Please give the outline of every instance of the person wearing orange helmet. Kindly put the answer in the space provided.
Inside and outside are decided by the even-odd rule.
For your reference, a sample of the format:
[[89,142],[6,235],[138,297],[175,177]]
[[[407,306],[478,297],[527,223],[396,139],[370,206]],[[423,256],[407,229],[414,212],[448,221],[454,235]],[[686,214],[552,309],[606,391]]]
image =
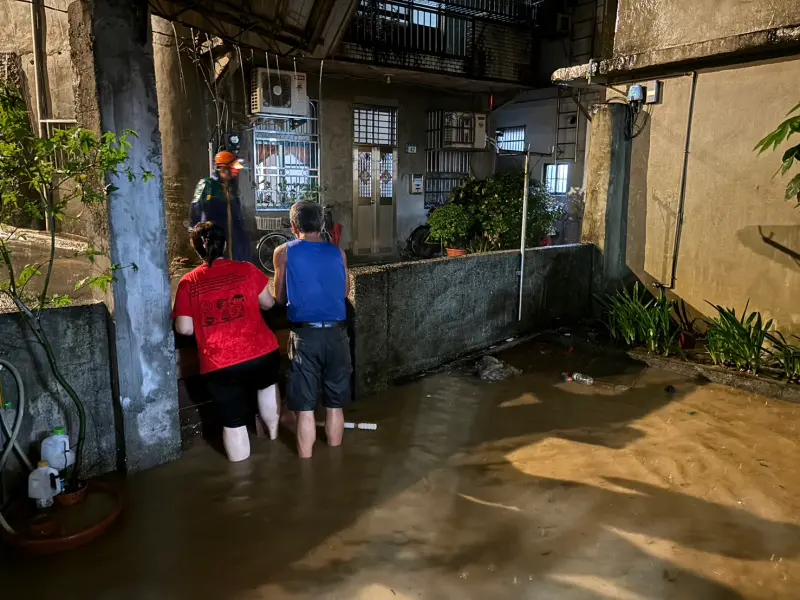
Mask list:
[[232,152],[224,150],[217,153],[215,157],[215,174],[200,181],[196,188],[190,208],[189,228],[191,232],[198,223],[212,221],[222,227],[227,239],[226,258],[239,261],[249,261],[251,257],[250,244],[245,226],[242,208],[237,185],[239,171],[244,168],[238,157]]

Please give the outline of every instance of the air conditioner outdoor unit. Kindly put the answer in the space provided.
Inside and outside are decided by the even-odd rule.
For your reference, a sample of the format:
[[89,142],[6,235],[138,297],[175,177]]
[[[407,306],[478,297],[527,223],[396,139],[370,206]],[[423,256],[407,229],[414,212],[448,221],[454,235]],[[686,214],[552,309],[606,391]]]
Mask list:
[[280,71],[263,68],[257,68],[252,71],[251,90],[251,114],[281,114],[299,116],[307,116],[309,108],[306,74]]
[[442,146],[446,148],[461,149],[485,149],[487,140],[487,116],[481,113],[448,111],[442,114]]

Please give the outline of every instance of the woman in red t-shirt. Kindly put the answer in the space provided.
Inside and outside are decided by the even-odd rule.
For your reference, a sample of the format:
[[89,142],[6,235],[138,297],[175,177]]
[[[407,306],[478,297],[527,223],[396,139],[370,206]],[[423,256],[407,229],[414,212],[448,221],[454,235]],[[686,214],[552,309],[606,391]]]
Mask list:
[[280,362],[279,345],[276,337],[263,320],[261,310],[269,310],[275,303],[268,289],[269,278],[250,263],[223,259],[226,241],[223,229],[211,221],[196,225],[191,235],[191,243],[205,263],[184,276],[178,286],[173,312],[176,332],[183,335],[195,335],[198,345],[201,373],[205,376],[208,389],[221,414],[223,426],[223,443],[229,459],[234,462],[246,459],[251,453],[246,423],[253,417],[252,400],[257,398],[258,410],[267,427],[271,439],[277,439],[279,416],[279,402],[277,384]]

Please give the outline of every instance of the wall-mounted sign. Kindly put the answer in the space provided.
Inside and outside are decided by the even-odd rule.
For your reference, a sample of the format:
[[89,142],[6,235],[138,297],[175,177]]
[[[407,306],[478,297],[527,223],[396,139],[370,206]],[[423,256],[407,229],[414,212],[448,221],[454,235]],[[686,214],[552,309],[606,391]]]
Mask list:
[[423,183],[424,179],[423,174],[411,174],[411,185],[410,194],[414,195],[418,195],[423,193]]
[[414,154],[417,153],[417,149],[416,145],[412,144],[406,144],[406,153],[410,154]]

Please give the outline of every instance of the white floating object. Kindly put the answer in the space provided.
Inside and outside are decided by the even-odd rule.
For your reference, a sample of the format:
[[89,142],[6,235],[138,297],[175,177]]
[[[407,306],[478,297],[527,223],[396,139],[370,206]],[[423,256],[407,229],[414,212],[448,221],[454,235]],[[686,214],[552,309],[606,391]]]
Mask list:
[[[372,430],[377,430],[377,424],[371,423],[364,423],[344,422],[344,428],[347,429]],[[315,424],[319,427],[324,427],[326,423],[319,421]]]

